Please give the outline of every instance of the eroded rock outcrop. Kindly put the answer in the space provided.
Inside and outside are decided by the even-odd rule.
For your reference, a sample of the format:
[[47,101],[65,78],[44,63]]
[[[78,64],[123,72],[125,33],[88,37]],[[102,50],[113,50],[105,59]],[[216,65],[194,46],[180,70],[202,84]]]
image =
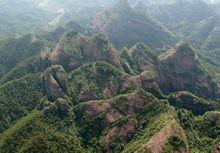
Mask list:
[[75,100],[79,102],[85,102],[90,100],[107,99],[120,94],[128,93],[134,91],[134,89],[139,88],[143,88],[147,90],[157,91],[161,91],[160,90],[156,82],[155,74],[152,73],[148,71],[146,71],[138,75],[134,76],[130,76],[111,65],[105,62],[99,62],[101,61],[97,62],[94,62],[86,64],[78,68],[70,73],[70,76],[68,81],[69,83],[70,89]]
[[220,142],[217,142],[215,146],[214,145],[213,153],[219,153],[220,151]]
[[[173,121],[168,124],[153,136],[146,144],[142,145],[141,149],[139,149],[139,152],[144,152],[147,150],[152,152],[153,153],[163,153],[163,151],[167,149],[166,146],[167,145],[171,145],[171,147],[174,147],[168,152],[177,153],[175,152],[182,153],[189,153],[189,148],[187,138],[185,132],[175,119]],[[180,146],[175,145],[175,147],[172,146],[172,143],[175,143],[179,145]],[[180,142],[177,142],[178,141]]]
[[58,65],[54,65],[49,68],[45,70],[44,75],[44,83],[46,92],[50,99],[55,100],[58,98],[62,97],[63,94],[69,95],[70,93],[67,83],[67,78],[65,72],[66,71],[62,68],[63,67]]
[[61,65],[66,69],[64,70],[70,71],[82,65],[83,63],[97,61],[105,61],[119,68],[120,69],[122,69],[118,56],[116,49],[114,48],[107,38],[103,35],[97,35],[93,37],[89,37],[79,34],[78,33],[74,31],[70,31],[63,36],[58,44],[53,51],[51,55],[50,60],[52,64],[57,64]]
[[[77,122],[84,128],[88,130],[83,132],[90,132],[86,135],[93,137],[97,137],[101,135],[100,143],[107,147],[107,151],[109,152],[115,147],[114,143],[120,143],[128,141],[132,138],[137,131],[141,117],[141,113],[150,113],[144,110],[148,108],[154,109],[159,108],[158,101],[155,97],[148,93],[142,90],[129,94],[125,95],[121,95],[111,99],[98,101],[90,101],[83,103],[75,109],[76,118]],[[102,132],[104,129],[106,132]]]
[[190,43],[186,41],[181,41],[183,42],[178,43],[174,48],[161,55],[159,58],[160,59],[158,79],[158,84],[160,85],[161,89],[164,93],[168,93],[178,91],[189,91],[194,93],[195,94],[206,98],[207,97],[217,98],[217,87],[218,89],[217,83],[215,83],[213,78],[207,73],[203,65],[199,59],[198,58],[194,50],[190,44]]

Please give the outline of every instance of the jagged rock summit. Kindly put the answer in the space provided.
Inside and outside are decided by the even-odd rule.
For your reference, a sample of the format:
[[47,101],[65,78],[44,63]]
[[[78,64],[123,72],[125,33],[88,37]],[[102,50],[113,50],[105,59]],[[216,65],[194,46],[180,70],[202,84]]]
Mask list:
[[65,69],[65,70],[70,71],[80,66],[84,63],[89,62],[100,60],[101,61],[105,61],[121,69],[122,69],[118,56],[116,49],[113,46],[109,41],[106,36],[100,34],[92,37],[88,37],[78,33],[74,31],[70,31],[63,36],[58,44],[51,54],[50,58],[51,64],[58,64],[62,65]]
[[159,58],[160,64],[159,63],[158,83],[160,86],[163,92],[168,93],[178,91],[189,91],[194,93],[197,95],[204,97],[210,97],[217,98],[218,96],[218,85],[210,75],[208,74],[204,65],[198,58],[196,54],[195,50],[188,41],[184,40],[180,42],[175,46],[175,47],[161,55]]

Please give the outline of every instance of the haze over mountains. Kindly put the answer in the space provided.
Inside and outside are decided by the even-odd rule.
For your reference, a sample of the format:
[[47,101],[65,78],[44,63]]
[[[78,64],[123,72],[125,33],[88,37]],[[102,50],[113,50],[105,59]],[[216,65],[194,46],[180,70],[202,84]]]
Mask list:
[[88,152],[153,153],[220,153],[220,17],[220,3],[216,1],[188,0],[70,0],[0,0],[0,153],[84,153]]

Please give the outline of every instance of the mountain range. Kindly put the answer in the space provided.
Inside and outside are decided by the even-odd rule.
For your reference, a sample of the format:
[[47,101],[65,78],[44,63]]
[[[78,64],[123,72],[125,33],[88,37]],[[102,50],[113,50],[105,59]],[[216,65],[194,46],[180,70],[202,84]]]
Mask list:
[[[11,2],[0,0],[0,17],[12,22],[0,22],[0,153],[84,153],[88,152],[153,153],[218,153],[220,149],[220,71],[219,17],[216,4],[207,4],[200,0],[190,1],[174,0],[169,2],[157,1],[129,1],[125,0],[88,2],[71,0],[65,1],[43,1],[15,0]],[[10,29],[13,23],[20,25],[22,30],[14,31]],[[48,25],[54,18],[58,19],[55,25]],[[26,13],[32,17],[24,20]],[[63,11],[57,12],[61,7]],[[34,24],[37,28],[30,26]]]

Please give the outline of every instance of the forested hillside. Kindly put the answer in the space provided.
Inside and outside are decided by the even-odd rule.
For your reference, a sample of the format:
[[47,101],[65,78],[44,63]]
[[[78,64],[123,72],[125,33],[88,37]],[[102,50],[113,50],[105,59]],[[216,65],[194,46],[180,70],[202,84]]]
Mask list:
[[71,0],[64,1],[58,0],[16,0],[10,1],[0,0],[0,153],[113,153],[220,153],[220,46],[219,3],[211,1],[193,0],[171,0],[167,1],[137,0],[91,0],[87,1]]

